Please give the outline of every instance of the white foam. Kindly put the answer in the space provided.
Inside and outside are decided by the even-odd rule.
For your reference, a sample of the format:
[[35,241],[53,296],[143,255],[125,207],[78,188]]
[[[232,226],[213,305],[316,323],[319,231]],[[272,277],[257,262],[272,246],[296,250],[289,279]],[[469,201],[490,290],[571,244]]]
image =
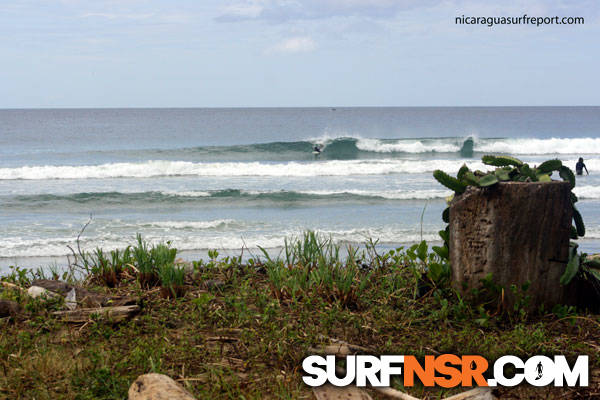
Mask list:
[[529,139],[480,139],[475,141],[474,150],[480,152],[539,155],[546,154],[550,155],[555,154],[600,154],[600,138],[561,138],[539,139],[527,138]]
[[[167,240],[171,241],[173,247],[181,251],[187,251],[217,249],[240,250],[244,247],[258,250],[258,246],[265,248],[278,248],[284,246],[286,238],[297,237],[302,234],[302,230],[298,229],[269,234],[254,233],[242,234],[231,232],[208,235],[194,235],[171,232],[166,236],[150,232],[144,232],[144,239],[152,244]],[[0,254],[2,258],[25,257],[49,257],[64,256],[71,254],[66,245],[74,246],[74,239],[65,237],[46,239],[27,239],[16,237],[0,239]],[[384,228],[366,228],[362,229],[318,231],[325,235],[331,235],[336,242],[362,244],[367,238],[379,239],[379,243],[412,243],[422,240],[419,234],[406,229]],[[106,251],[124,247],[128,244],[134,244],[135,237],[101,237],[87,237],[81,245],[83,251],[92,251],[98,247],[102,248]],[[423,239],[430,241],[439,241],[438,234],[431,232],[424,232]],[[187,224],[183,223],[181,229]]]
[[164,195],[182,197],[210,197],[211,193],[207,191],[181,191],[167,190],[165,191],[161,191],[160,193]]
[[[432,171],[439,168],[450,172],[458,170],[463,162],[459,160],[406,160],[385,159],[381,160],[342,160],[318,162],[288,162],[284,163],[236,162],[197,163],[182,161],[150,161],[138,163],[111,163],[99,165],[77,166],[29,166],[14,168],[0,168],[0,180],[42,180],[65,179],[146,178],[164,176],[185,176],[230,177],[251,176],[295,177],[326,176],[370,175],[406,173],[419,173]],[[469,162],[467,163],[481,169],[484,165],[479,162]],[[206,192],[189,192],[194,195],[206,196]]]
[[[517,138],[493,139],[473,137],[474,141],[474,151],[479,152],[530,155],[548,155],[569,154],[580,155],[600,154],[600,138],[550,138],[546,139],[528,138]],[[433,152],[446,153],[459,152],[466,138],[412,139],[386,140],[366,138],[356,135],[349,136],[325,134],[322,137],[308,139],[312,142],[327,145],[336,140],[347,139],[355,139],[358,150],[382,153],[393,153],[397,152],[410,153],[424,153]]]
[[204,221],[163,221],[146,223],[140,224],[143,226],[149,226],[168,229],[183,229],[206,230],[211,229],[228,227],[234,225],[240,225],[235,220],[229,219],[218,219],[220,220]]
[[600,199],[600,186],[576,186],[573,190],[576,195],[581,199]]
[[385,142],[378,139],[366,139],[362,138],[357,141],[356,145],[358,149],[365,151],[384,153],[402,152],[407,153],[420,153],[433,152],[450,153],[460,151],[461,146],[452,142],[457,140],[429,140],[425,143],[420,140],[403,140],[391,142]]

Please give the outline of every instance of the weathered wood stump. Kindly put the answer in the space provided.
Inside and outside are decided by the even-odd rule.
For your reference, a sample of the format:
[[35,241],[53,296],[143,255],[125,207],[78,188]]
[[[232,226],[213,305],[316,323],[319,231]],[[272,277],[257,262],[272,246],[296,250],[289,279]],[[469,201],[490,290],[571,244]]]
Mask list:
[[154,373],[141,375],[134,381],[129,390],[128,395],[128,400],[195,400],[195,398],[172,379],[165,375]]
[[556,182],[542,183],[501,183],[491,188],[481,188],[469,187],[466,192],[455,197],[450,205],[449,244],[453,286],[467,296],[472,288],[481,288],[481,282],[488,274],[492,274],[492,281],[504,288],[505,306],[512,306],[517,299],[510,289],[511,284],[520,289],[527,281],[531,284],[523,295],[530,296],[528,309],[533,310],[543,304],[547,309],[563,300],[565,292],[559,281],[568,260],[569,242],[573,209],[570,199],[570,187],[568,182]]

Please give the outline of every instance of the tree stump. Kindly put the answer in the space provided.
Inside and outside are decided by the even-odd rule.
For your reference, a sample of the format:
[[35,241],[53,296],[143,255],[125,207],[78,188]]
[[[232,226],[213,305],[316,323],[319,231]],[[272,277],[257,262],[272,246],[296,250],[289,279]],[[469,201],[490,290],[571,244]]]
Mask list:
[[518,299],[510,288],[513,284],[520,290],[528,281],[531,286],[521,295],[529,297],[528,310],[535,310],[541,305],[549,308],[565,299],[565,289],[558,283],[568,261],[570,233],[573,210],[570,198],[570,187],[568,182],[553,181],[544,183],[527,183],[511,182],[501,183],[489,188],[468,187],[466,192],[455,197],[450,205],[449,236],[449,246],[453,286],[467,296],[472,289],[482,287],[481,282],[488,274],[492,274],[492,281],[504,288],[504,305],[511,307]]
[[172,379],[165,375],[154,373],[148,373],[150,374],[141,375],[134,381],[129,390],[128,395],[128,400],[195,400],[195,397],[193,396]]

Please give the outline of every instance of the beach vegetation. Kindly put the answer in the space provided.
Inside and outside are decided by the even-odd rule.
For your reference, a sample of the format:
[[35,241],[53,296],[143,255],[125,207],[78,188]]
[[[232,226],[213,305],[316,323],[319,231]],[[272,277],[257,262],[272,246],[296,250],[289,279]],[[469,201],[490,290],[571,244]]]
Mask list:
[[[104,281],[81,276],[79,283],[90,290],[113,295],[140,295],[142,310],[136,317],[117,323],[95,317],[84,323],[69,324],[51,314],[62,305],[54,299],[31,299],[17,290],[0,285],[0,296],[18,301],[25,310],[23,314],[3,322],[0,338],[0,398],[63,398],[68,399],[125,398],[129,387],[138,375],[150,372],[166,373],[200,399],[306,398],[312,394],[302,381],[301,359],[336,340],[356,344],[371,354],[410,354],[418,357],[437,353],[480,354],[491,360],[508,353],[524,358],[536,354],[563,354],[569,357],[590,353],[590,369],[599,368],[600,318],[565,305],[533,314],[526,313],[527,287],[510,288],[521,296],[513,310],[499,309],[499,289],[491,280],[481,290],[480,302],[467,302],[450,286],[447,256],[442,248],[423,242],[383,251],[376,241],[368,239],[360,246],[340,243],[319,232],[307,232],[288,239],[279,255],[264,250],[244,260],[241,256],[220,256],[213,250],[208,260],[197,260],[189,270],[175,264],[176,251],[168,243],[150,245],[139,236],[131,250],[131,272],[123,273],[118,286],[110,288]],[[568,397],[574,393],[594,393],[594,383],[588,388],[537,388],[499,389],[498,395],[534,398]],[[395,381],[392,386],[419,398],[441,398],[462,390],[416,386],[407,390]],[[159,286],[174,289],[185,284],[186,291],[165,296],[160,289],[139,284],[140,271],[156,272]],[[35,272],[16,267],[1,280],[26,287]],[[109,251],[102,251],[103,257],[118,264],[125,258],[121,250],[116,262]]]

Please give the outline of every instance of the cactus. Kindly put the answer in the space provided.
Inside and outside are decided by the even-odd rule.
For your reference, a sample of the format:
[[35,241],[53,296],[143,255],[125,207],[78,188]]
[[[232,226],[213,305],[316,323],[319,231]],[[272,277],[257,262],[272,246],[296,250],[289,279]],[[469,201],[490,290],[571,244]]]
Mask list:
[[466,164],[463,164],[459,170],[457,174],[457,179],[462,181],[463,179],[464,174],[468,172],[469,170],[469,169]]
[[494,173],[499,180],[502,181],[509,181],[510,179],[510,172],[511,170],[506,169],[506,167],[502,168],[497,168]]
[[549,174],[539,174],[535,177],[537,177],[537,181],[542,182],[551,182],[552,180]]
[[443,185],[459,194],[463,193],[466,189],[466,185],[455,178],[452,177],[444,172],[440,170],[435,170],[433,173],[434,178]]
[[537,170],[541,173],[550,173],[553,171],[557,171],[562,167],[562,163],[559,159],[556,159],[552,160],[548,160],[544,162],[537,167]]
[[446,207],[443,212],[442,214],[442,218],[443,222],[448,223],[449,223],[449,207]]
[[576,183],[574,174],[573,173],[571,169],[565,166],[561,166],[559,170],[559,174],[562,179],[569,182],[572,190],[574,188]]
[[573,278],[577,275],[580,267],[580,258],[577,252],[577,245],[575,245],[570,247],[569,256],[569,261],[565,270],[565,271],[559,280],[562,285],[566,285],[571,282]]
[[521,175],[531,179],[531,181],[537,181],[537,177],[534,171],[530,168],[528,164],[523,164],[519,169]]
[[472,173],[474,172],[468,171],[463,175],[462,182],[472,186],[479,186],[479,178]]
[[498,183],[499,181],[496,175],[490,174],[483,177],[479,180],[479,185],[482,187],[488,187]]
[[577,230],[574,226],[571,226],[570,239],[574,239],[574,240],[578,239]]
[[506,156],[502,156],[484,155],[482,158],[482,162],[486,164],[499,167],[510,166],[514,166],[519,167],[523,165],[522,161],[512,157]]
[[573,206],[573,218],[578,236],[582,237],[585,236],[585,226],[581,215],[575,206]]

